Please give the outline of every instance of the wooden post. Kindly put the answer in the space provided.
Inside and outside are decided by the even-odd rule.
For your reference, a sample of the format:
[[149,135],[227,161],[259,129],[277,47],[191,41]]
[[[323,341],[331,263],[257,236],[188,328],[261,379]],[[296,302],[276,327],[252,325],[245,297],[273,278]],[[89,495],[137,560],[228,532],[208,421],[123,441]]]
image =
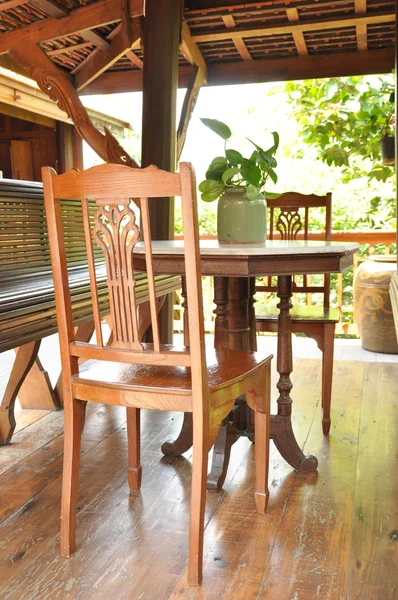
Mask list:
[[[398,3],[396,3],[396,18],[395,23],[396,27],[395,44],[395,169],[396,183],[398,183],[397,171],[398,151],[398,136],[397,132],[398,118],[398,77],[397,73],[398,65]],[[396,185],[396,216],[398,216],[398,185]],[[397,229],[396,234],[397,254],[398,252],[398,226]],[[397,271],[398,269],[398,263],[397,265]]]
[[[398,151],[398,135],[397,131],[398,115],[398,79],[397,75],[398,61],[398,3],[396,3],[396,25],[395,48],[395,171],[396,183],[398,183],[397,171]],[[398,262],[397,265],[397,271],[392,278],[390,288],[390,294],[394,318],[396,333],[398,339]],[[396,215],[398,215],[398,184],[396,187]],[[396,236],[397,250],[398,248],[398,228],[397,226]]]
[[[178,80],[178,57],[182,17],[182,0],[146,0],[143,39],[145,57],[143,71],[143,116],[142,139],[142,167],[153,164],[160,168],[173,171],[176,167],[176,100]],[[174,234],[174,199],[151,201],[151,222],[152,240],[171,239]],[[172,300],[169,295],[160,314],[160,328],[162,342],[171,342],[173,327],[172,316]]]
[[58,156],[57,173],[63,173],[72,168],[83,169],[82,139],[75,129],[73,125],[61,122],[57,122],[56,133],[57,131],[57,154]]

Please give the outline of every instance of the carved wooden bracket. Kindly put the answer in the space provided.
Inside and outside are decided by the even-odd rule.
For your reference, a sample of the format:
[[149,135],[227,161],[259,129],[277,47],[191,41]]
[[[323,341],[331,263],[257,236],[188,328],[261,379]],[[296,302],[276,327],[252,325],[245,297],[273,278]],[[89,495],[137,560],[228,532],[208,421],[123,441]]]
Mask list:
[[62,73],[36,44],[33,44],[9,51],[13,57],[28,73],[31,78],[35,80],[41,89],[71,118],[78,133],[105,162],[116,163],[135,167],[139,166],[127,153],[109,131],[105,128],[105,135],[101,134],[93,125],[88,114],[71,82],[68,74]]

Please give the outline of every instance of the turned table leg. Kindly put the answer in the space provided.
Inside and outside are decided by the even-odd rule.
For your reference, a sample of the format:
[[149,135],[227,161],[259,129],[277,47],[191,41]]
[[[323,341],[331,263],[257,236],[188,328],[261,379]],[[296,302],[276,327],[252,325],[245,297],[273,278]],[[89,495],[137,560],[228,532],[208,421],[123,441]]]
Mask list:
[[[250,303],[249,294],[249,280],[245,278],[234,278],[216,277],[215,282],[215,294],[214,301],[217,308],[215,309],[216,319],[214,344],[218,348],[228,348],[232,350],[244,350],[248,351],[251,347],[251,343],[249,319],[249,310],[255,302]],[[241,396],[237,399],[232,411],[221,424],[214,446],[211,470],[208,478],[207,489],[213,491],[220,491],[225,480],[227,472],[231,447],[241,435],[253,436],[254,432],[253,421],[250,408],[246,404],[245,397]]]
[[290,301],[292,294],[292,276],[278,276],[278,296],[280,300],[278,307],[280,311],[278,321],[278,336],[277,369],[280,377],[277,386],[279,393],[277,415],[271,415],[271,437],[283,458],[295,469],[301,471],[314,472],[317,468],[318,462],[315,456],[309,455],[305,456],[296,441],[291,423],[292,403],[290,392],[293,386],[290,379],[290,375],[293,369],[292,354],[292,338],[290,310],[292,306]]

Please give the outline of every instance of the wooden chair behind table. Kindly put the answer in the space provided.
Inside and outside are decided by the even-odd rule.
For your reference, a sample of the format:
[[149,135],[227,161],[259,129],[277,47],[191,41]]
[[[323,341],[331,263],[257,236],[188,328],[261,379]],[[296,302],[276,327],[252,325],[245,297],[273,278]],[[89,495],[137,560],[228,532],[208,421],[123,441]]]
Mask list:
[[[332,385],[334,341],[335,324],[339,321],[339,310],[330,307],[330,274],[323,275],[323,284],[315,285],[310,282],[308,276],[304,274],[302,285],[293,280],[293,293],[320,294],[323,298],[322,305],[306,305],[294,303],[291,311],[292,321],[292,332],[297,333],[302,333],[316,340],[318,346],[322,353],[322,396],[323,418],[322,422],[324,434],[328,434],[330,429],[330,412]],[[268,239],[296,240],[301,231],[304,240],[308,239],[310,213],[312,209],[324,208],[325,229],[321,234],[321,239],[325,241],[331,241],[331,210],[332,196],[330,192],[324,196],[306,195],[294,192],[283,193],[278,199],[268,200],[269,210],[269,228]],[[256,316],[256,332],[277,332],[278,325],[277,321],[279,310],[270,304],[264,307]],[[276,292],[277,286],[272,284],[271,278],[267,278],[267,285],[256,286],[256,291],[267,292]]]
[[[201,580],[208,452],[216,436],[219,424],[232,408],[235,398],[246,392],[249,404],[255,411],[256,437],[256,470],[257,480],[255,498],[258,512],[265,512],[268,496],[268,462],[270,407],[270,357],[264,357],[248,352],[213,351],[206,357],[205,346],[195,179],[191,165],[182,162],[179,173],[168,173],[155,168],[135,169],[119,165],[102,165],[83,172],[71,171],[59,176],[48,166],[42,170],[54,281],[63,373],[65,413],[65,441],[61,525],[61,554],[69,557],[75,549],[76,508],[81,435],[87,401],[127,406],[128,449],[129,453],[128,478],[130,489],[137,493],[141,484],[139,408],[193,412],[193,456],[188,575],[190,584],[198,584]],[[181,195],[184,228],[186,273],[190,348],[177,348],[160,344],[153,278],[152,248],[149,217],[151,198],[171,197]],[[96,344],[75,341],[64,249],[64,235],[62,227],[62,200],[81,202],[92,294],[96,336]],[[153,344],[143,344],[139,341],[136,305],[134,291],[134,248],[140,238],[132,198],[140,198],[140,227],[143,235],[152,315]],[[114,335],[112,347],[103,346],[93,259],[93,244],[100,244],[105,255]],[[95,198],[97,208],[94,220],[90,218],[87,198]]]

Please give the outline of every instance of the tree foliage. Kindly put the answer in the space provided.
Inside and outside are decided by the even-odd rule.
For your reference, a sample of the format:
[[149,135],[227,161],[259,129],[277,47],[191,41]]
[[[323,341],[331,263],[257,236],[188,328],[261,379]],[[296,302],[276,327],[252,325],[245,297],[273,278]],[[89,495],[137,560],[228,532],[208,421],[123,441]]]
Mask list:
[[[299,126],[302,140],[317,150],[318,158],[328,165],[340,167],[340,182],[352,185],[354,180],[367,181],[368,191],[373,187],[372,183],[390,181],[393,189],[395,172],[393,167],[382,164],[380,141],[385,135],[393,135],[395,130],[394,113],[394,75],[383,76],[349,77],[336,79],[299,81],[286,83],[285,90]],[[395,192],[387,196],[380,192],[376,196],[369,197],[365,212],[365,218],[360,217],[357,226],[367,222],[372,228],[394,227],[396,207]]]
[[[329,165],[345,167],[346,180],[365,175],[383,182],[394,174],[393,168],[381,164],[380,140],[383,136],[394,134],[394,83],[393,74],[379,77],[351,77],[322,80],[309,80],[298,82],[289,82],[285,88],[301,128],[302,137],[305,142],[317,147],[319,158]],[[364,173],[362,162],[357,158],[370,158],[373,164],[371,170]]]

